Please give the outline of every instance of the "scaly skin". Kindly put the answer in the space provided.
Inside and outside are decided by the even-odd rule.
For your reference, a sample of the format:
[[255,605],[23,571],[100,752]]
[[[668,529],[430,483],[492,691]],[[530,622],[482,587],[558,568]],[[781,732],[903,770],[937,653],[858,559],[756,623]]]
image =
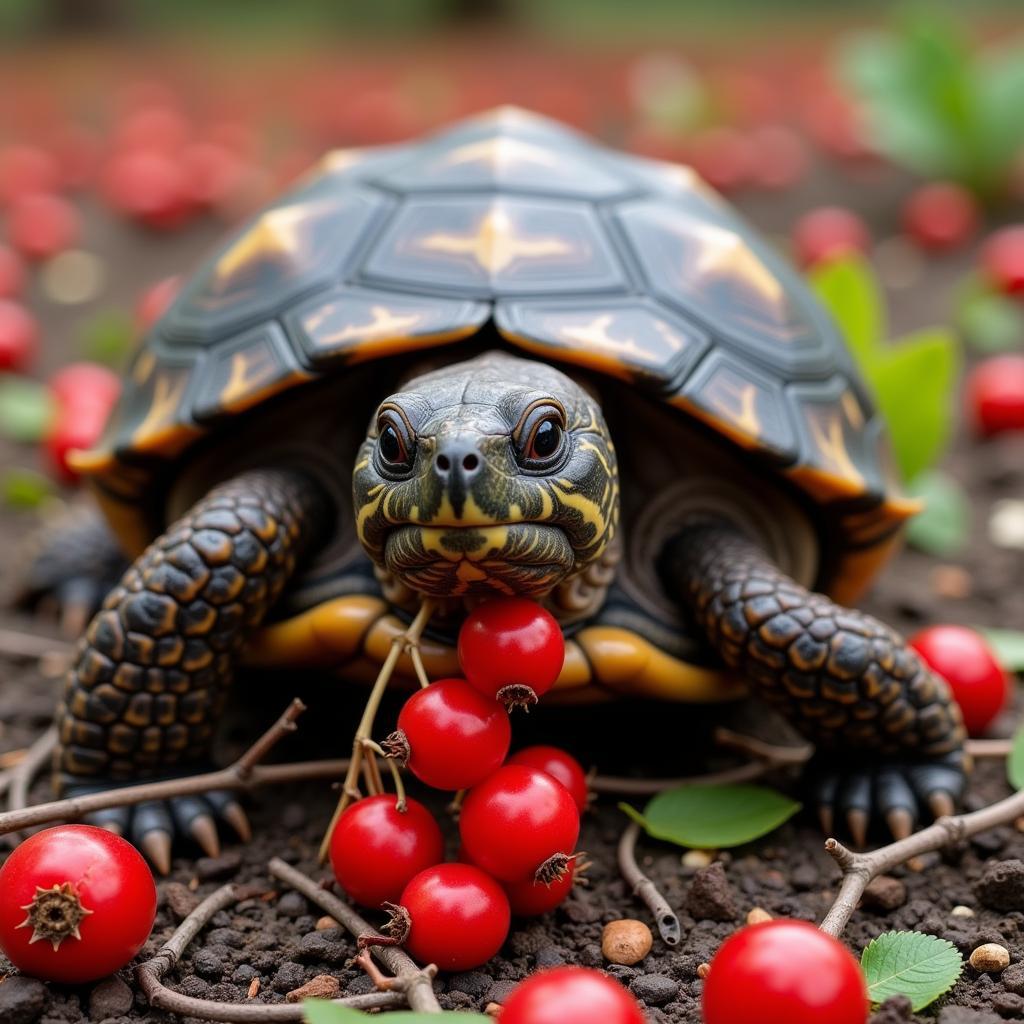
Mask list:
[[669,547],[666,569],[703,632],[726,664],[751,682],[762,697],[776,707],[833,762],[845,763],[845,771],[818,774],[818,798],[823,806],[837,802],[841,810],[854,812],[850,829],[861,839],[873,803],[877,804],[895,830],[906,831],[905,815],[917,816],[919,802],[938,813],[950,810],[963,785],[965,732],[961,713],[947,686],[894,631],[869,615],[839,606],[821,594],[810,592],[779,571],[753,543],[728,526],[710,524],[691,527]]
[[150,546],[125,573],[87,629],[68,677],[58,716],[60,744],[56,757],[59,784],[125,782],[178,769],[206,757],[226,699],[238,653],[247,635],[262,621],[325,521],[319,494],[305,478],[281,469],[249,472],[216,488]]

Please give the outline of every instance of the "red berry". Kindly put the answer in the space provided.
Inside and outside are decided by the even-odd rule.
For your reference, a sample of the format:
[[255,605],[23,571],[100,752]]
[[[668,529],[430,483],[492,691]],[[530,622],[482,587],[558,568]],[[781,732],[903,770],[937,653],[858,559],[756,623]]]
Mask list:
[[99,158],[100,144],[95,134],[80,125],[68,124],[57,131],[49,140],[49,147],[57,162],[59,174],[59,183],[62,187],[70,189],[81,189],[91,181]]
[[747,137],[734,128],[720,127],[706,131],[691,140],[689,151],[689,162],[697,173],[711,186],[723,192],[731,192],[748,182],[757,157],[756,152]]
[[61,407],[45,439],[45,447],[51,463],[58,476],[70,484],[78,480],[78,471],[71,465],[70,456],[75,452],[88,450],[94,447],[101,437],[110,413],[110,407],[96,401]]
[[982,733],[1005,707],[1009,699],[1011,686],[1009,677],[982,636],[969,628],[952,625],[941,625],[928,628],[918,633],[911,639],[910,644],[930,667],[947,681],[957,702],[960,706],[968,732],[972,734]]
[[843,945],[807,922],[779,919],[742,928],[727,939],[714,958],[703,988],[702,1005],[705,1024],[816,1024],[824,1020],[831,1024],[864,1024],[868,1010],[868,1000],[864,979],[857,961]]
[[24,264],[21,258],[16,251],[0,244],[0,298],[12,298],[20,296],[24,289],[26,276]]
[[165,278],[151,285],[140,297],[135,308],[135,316],[137,327],[141,333],[147,332],[166,311],[174,300],[181,286],[181,278],[177,274]]
[[469,788],[487,777],[499,768],[507,755],[511,738],[511,729],[507,711],[496,700],[482,695],[463,680],[452,678],[437,681],[413,694],[403,706],[398,719],[398,732],[389,737],[388,745],[422,782],[437,789],[456,790]]
[[67,983],[82,983],[102,978],[125,966],[145,944],[155,921],[157,896],[153,878],[143,858],[129,842],[103,829],[82,825],[64,825],[39,832],[19,845],[0,868],[0,948],[19,970],[42,979]]
[[554,685],[564,662],[564,640],[559,625],[552,615],[535,602],[524,598],[498,598],[483,603],[470,613],[461,627],[458,639],[458,657],[467,679],[477,690],[510,706],[533,703]]
[[820,207],[805,214],[798,220],[793,230],[792,239],[795,257],[798,263],[805,268],[852,253],[865,253],[871,243],[867,226],[857,214],[840,207]]
[[55,159],[45,151],[34,146],[14,144],[0,149],[0,205],[7,205],[26,194],[51,191],[59,185],[59,170]]
[[395,796],[385,794],[362,799],[347,809],[336,825],[330,840],[330,857],[335,878],[353,900],[366,906],[378,908],[384,902],[397,903],[409,881],[420,872],[444,860],[444,845],[440,828],[428,810],[416,800],[407,799],[405,813],[397,811]]
[[422,871],[411,880],[403,891],[400,902],[409,916],[410,931],[403,945],[413,957],[423,963],[434,963],[444,971],[464,971],[480,966],[496,954],[508,935],[511,916],[507,897],[497,882],[477,867],[464,864],[441,864]]
[[79,214],[72,204],[60,196],[41,193],[22,196],[12,203],[9,214],[8,231],[11,243],[26,257],[33,260],[42,260],[50,258],[75,245],[80,235],[81,225]]
[[38,324],[34,316],[20,304],[6,299],[0,299],[0,372],[12,371],[23,372],[35,358],[38,346],[39,332]]
[[124,118],[118,126],[114,141],[115,148],[128,149],[147,149],[175,156],[187,142],[191,132],[190,125],[184,116],[172,107],[153,105],[137,111]]
[[968,376],[966,384],[966,397],[968,413],[978,431],[986,436],[1004,432],[1024,430],[1024,355],[1002,355],[985,360],[974,368]]
[[108,202],[115,210],[148,226],[159,229],[171,229],[181,226],[195,210],[187,197],[184,175],[180,165],[168,156],[160,152],[143,150],[131,150],[115,156],[105,169],[103,184],[104,194]]
[[520,983],[508,996],[501,1011],[501,1024],[644,1024],[645,1017],[636,1001],[621,984],[598,971],[580,967],[560,967],[535,974]]
[[512,882],[534,879],[547,883],[568,869],[579,834],[579,812],[568,790],[548,774],[526,766],[510,764],[503,767],[469,791],[463,803],[459,824],[462,843],[470,860],[501,881]]
[[197,208],[208,210],[226,201],[243,176],[243,164],[233,153],[224,147],[211,143],[202,142],[189,145],[182,151],[181,158],[186,196]]
[[981,262],[984,273],[999,291],[1009,294],[1024,293],[1024,225],[1013,225],[994,232],[984,244],[981,254]]
[[574,871],[567,870],[558,878],[548,884],[530,879],[517,882],[508,882],[502,883],[510,904],[512,914],[523,917],[537,916],[550,912],[562,904],[571,892],[574,884]]
[[508,763],[524,765],[546,772],[562,784],[570,793],[580,813],[586,811],[588,799],[588,789],[586,775],[578,761],[565,751],[553,746],[538,745],[522,749],[509,757]]
[[756,157],[750,170],[750,177],[753,183],[763,188],[784,189],[797,183],[806,173],[809,161],[807,148],[802,138],[792,129],[784,125],[770,124],[753,128],[750,134],[750,141],[756,153]]
[[52,376],[48,382],[50,390],[61,406],[79,408],[83,406],[99,405],[107,412],[118,399],[121,389],[121,378],[115,373],[106,367],[96,363],[86,362],[75,362],[67,365]]
[[963,244],[973,235],[977,228],[979,217],[978,205],[972,194],[964,186],[948,182],[937,182],[922,186],[910,196],[903,208],[903,223],[905,231],[923,248],[933,250],[953,249]]

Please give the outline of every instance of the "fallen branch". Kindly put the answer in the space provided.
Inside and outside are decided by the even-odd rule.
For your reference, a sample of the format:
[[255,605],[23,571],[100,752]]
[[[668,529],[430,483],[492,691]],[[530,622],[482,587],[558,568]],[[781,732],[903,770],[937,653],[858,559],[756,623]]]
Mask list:
[[[252,889],[232,883],[223,886],[205,899],[184,919],[170,938],[153,957],[135,969],[135,977],[151,1007],[190,1017],[233,1024],[260,1024],[264,1022],[303,1021],[305,1008],[300,1004],[260,1004],[230,1003],[194,998],[174,991],[163,984],[162,979],[177,964],[187,947],[218,912],[251,895]],[[402,992],[379,992],[333,1000],[335,1004],[358,1009],[396,1008],[407,1004]]]
[[13,629],[0,629],[0,654],[15,658],[40,659],[55,655],[69,656],[74,646],[65,640]]
[[650,879],[642,872],[637,863],[635,855],[635,849],[640,830],[639,823],[633,822],[628,825],[619,842],[618,849],[618,861],[621,872],[635,895],[642,899],[654,916],[659,933],[666,944],[673,947],[681,941],[681,926],[678,918],[665,898]]
[[836,937],[842,933],[870,881],[876,877],[922,855],[950,847],[991,828],[1011,823],[1024,814],[1024,790],[977,811],[960,815],[942,817],[925,829],[868,853],[854,853],[833,838],[826,840],[825,848],[842,870],[842,878],[838,894],[831,908],[820,925],[821,930]]
[[217,790],[239,791],[264,786],[319,779],[335,779],[348,769],[348,759],[338,759],[263,766],[257,763],[285,735],[295,729],[295,721],[305,708],[301,701],[294,700],[269,730],[232,765],[217,771],[191,776],[118,788],[49,802],[21,809],[0,813],[0,835],[54,822],[77,819],[96,811],[185,795],[195,795]]
[[[437,968],[431,965],[421,969],[401,948],[394,946],[371,946],[372,955],[392,973],[395,986],[403,992],[410,1008],[421,1013],[440,1013],[441,1009],[433,990],[432,980]],[[367,935],[384,938],[349,905],[322,887],[313,879],[275,857],[268,863],[270,874],[295,889],[337,921],[356,938]]]

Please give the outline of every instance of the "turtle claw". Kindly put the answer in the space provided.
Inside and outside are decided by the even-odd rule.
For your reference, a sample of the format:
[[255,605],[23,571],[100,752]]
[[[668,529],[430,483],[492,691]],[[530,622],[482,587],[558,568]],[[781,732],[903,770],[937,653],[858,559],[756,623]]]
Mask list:
[[171,866],[171,855],[172,839],[169,833],[162,830],[156,829],[141,834],[135,838],[135,842],[141,849],[152,863],[159,874],[165,876],[169,874]]

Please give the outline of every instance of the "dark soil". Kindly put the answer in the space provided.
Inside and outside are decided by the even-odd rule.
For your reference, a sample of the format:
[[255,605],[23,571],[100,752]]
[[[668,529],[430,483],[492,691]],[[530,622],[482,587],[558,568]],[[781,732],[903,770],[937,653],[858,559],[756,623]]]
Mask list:
[[[336,975],[345,993],[367,992],[370,981],[345,964],[355,951],[352,941],[338,929],[315,930],[320,911],[271,882],[265,864],[275,854],[319,878],[314,856],[334,798],[327,785],[306,786],[258,792],[250,803],[256,836],[248,846],[229,845],[214,862],[182,848],[169,878],[160,882],[160,913],[144,955],[152,955],[193,902],[229,879],[259,882],[262,894],[218,915],[167,980],[189,995],[232,1001],[245,1000],[252,978],[260,978],[258,1001],[275,1002],[319,973]],[[646,840],[638,850],[643,866],[681,915],[684,939],[672,952],[656,940],[652,953],[635,968],[608,968],[645,1003],[651,1024],[698,1022],[701,984],[695,971],[756,905],[775,915],[819,921],[833,899],[838,875],[811,815],[806,813],[758,844],[717,855],[729,890],[715,900],[717,921],[688,915],[694,871],[681,865],[681,850]],[[1024,1017],[1024,928],[1024,884],[1013,881],[1024,866],[1007,866],[1008,884],[977,886],[994,864],[1024,858],[1024,834],[1008,826],[986,834],[919,873],[903,869],[879,900],[891,909],[860,909],[844,936],[857,955],[873,936],[890,929],[918,929],[950,939],[965,955],[982,942],[996,941],[1009,948],[1014,966],[995,978],[966,969],[955,990],[940,1005],[912,1018],[889,1006],[876,1020],[935,1020],[948,1024],[977,1024]],[[868,609],[906,631],[940,621],[1017,628],[1024,623],[1023,553],[992,547],[985,528],[995,501],[1023,493],[1024,439],[978,444],[961,435],[946,463],[972,497],[974,520],[970,545],[952,564],[960,576],[931,558],[908,550],[897,558],[866,603]],[[552,916],[517,924],[500,956],[479,970],[438,980],[443,1006],[477,1010],[502,999],[516,981],[537,968],[572,962],[602,968],[600,941],[603,924],[622,917],[650,917],[618,875],[614,849],[626,819],[607,798],[586,818],[581,843],[592,862],[588,883]],[[517,741],[555,739],[604,772],[676,774],[708,770],[720,762],[705,747],[713,722],[740,714],[763,730],[769,715],[755,706],[718,712],[634,705],[624,709],[539,710],[517,722]],[[241,679],[248,696],[224,730],[221,757],[233,757],[282,710],[298,686],[313,709],[302,724],[302,740],[283,744],[277,758],[340,754],[349,744],[357,702],[330,681]],[[0,986],[0,1020],[18,1022],[132,1021],[170,1017],[150,1011],[127,971],[122,975],[133,991],[112,983],[78,989],[45,987],[11,977]],[[896,223],[894,210],[909,184],[893,172],[876,169],[854,178],[833,168],[822,168],[798,195],[757,198],[741,205],[767,232],[784,233],[798,211],[826,200],[858,206],[879,226]],[[129,305],[143,284],[187,264],[214,233],[206,227],[160,242],[92,217],[87,244],[110,260],[112,282],[103,303]],[[33,664],[4,657],[0,662],[0,752],[25,747],[49,723],[58,684]],[[969,269],[973,253],[926,263],[909,286],[890,292],[895,332],[948,320],[954,284]],[[36,301],[47,324],[47,368],[68,358],[80,313],[60,310]],[[0,572],[9,584],[21,542],[37,522],[35,514],[0,512]],[[1001,762],[987,762],[975,774],[968,801],[973,808],[1008,795]],[[887,260],[891,281],[914,274],[913,258],[890,245]],[[33,451],[0,450],[0,466],[33,464]],[[10,614],[0,617],[0,625],[40,631],[41,624]],[[993,732],[1006,735],[1014,724],[1008,715]],[[970,907],[970,916],[952,915],[955,906]],[[41,781],[33,796],[46,799],[46,784]]]

